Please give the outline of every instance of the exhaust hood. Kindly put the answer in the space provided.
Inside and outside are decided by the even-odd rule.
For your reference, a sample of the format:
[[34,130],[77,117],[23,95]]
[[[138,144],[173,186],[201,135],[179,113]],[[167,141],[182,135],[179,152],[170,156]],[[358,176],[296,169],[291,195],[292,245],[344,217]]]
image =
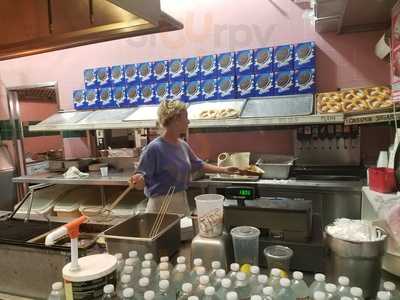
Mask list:
[[24,56],[112,40],[148,34],[182,29],[184,25],[161,11],[160,0],[34,0],[1,0],[0,5],[0,17],[2,21],[2,30],[0,30],[0,60],[4,60]]

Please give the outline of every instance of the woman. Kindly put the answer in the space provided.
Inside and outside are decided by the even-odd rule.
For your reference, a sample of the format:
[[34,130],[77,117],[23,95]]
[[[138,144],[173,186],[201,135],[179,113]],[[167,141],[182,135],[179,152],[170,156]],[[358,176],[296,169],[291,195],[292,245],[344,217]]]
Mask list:
[[218,173],[233,174],[238,172],[238,169],[234,167],[220,167],[206,163],[197,157],[188,144],[179,137],[183,134],[186,134],[189,122],[186,105],[178,100],[162,101],[158,109],[158,122],[163,127],[164,131],[161,136],[157,138],[147,145],[141,156],[138,168],[136,172],[131,178],[131,182],[138,189],[144,189],[144,193],[148,198],[148,202],[146,212],[158,212],[161,207],[163,199],[170,189],[170,187],[175,187],[173,196],[169,206],[168,212],[189,215],[190,213],[186,195],[186,191],[191,179],[191,172],[199,170],[209,173]]

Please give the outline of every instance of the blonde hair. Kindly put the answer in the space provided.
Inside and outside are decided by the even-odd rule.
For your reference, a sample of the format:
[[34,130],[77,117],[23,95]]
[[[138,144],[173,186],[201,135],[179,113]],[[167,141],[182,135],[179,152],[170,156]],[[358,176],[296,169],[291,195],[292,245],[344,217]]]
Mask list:
[[174,117],[178,116],[181,112],[186,110],[187,108],[186,104],[182,102],[179,100],[162,100],[159,105],[157,113],[158,115],[158,122],[162,127],[166,127]]

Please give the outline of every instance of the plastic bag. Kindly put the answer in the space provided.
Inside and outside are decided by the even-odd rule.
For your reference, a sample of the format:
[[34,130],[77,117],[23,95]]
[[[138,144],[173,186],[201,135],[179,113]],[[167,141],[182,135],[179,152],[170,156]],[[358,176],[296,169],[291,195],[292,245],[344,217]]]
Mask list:
[[391,198],[381,201],[379,207],[377,207],[378,214],[379,218],[385,221],[392,237],[400,246],[400,196],[396,196]]

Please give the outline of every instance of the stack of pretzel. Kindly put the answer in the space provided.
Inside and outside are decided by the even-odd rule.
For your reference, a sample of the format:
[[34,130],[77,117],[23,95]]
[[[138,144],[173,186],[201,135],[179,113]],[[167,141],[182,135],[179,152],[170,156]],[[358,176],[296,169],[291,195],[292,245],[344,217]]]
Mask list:
[[378,86],[380,87],[365,88],[342,90],[344,91],[325,93],[321,93],[317,95],[317,109],[318,113],[323,114],[327,113],[358,112],[387,108],[392,106],[393,104],[391,96],[391,89],[384,86]]
[[205,110],[200,113],[200,118],[203,119],[218,119],[235,118],[239,117],[239,111],[235,109],[231,108],[226,108],[228,109],[213,109]]

